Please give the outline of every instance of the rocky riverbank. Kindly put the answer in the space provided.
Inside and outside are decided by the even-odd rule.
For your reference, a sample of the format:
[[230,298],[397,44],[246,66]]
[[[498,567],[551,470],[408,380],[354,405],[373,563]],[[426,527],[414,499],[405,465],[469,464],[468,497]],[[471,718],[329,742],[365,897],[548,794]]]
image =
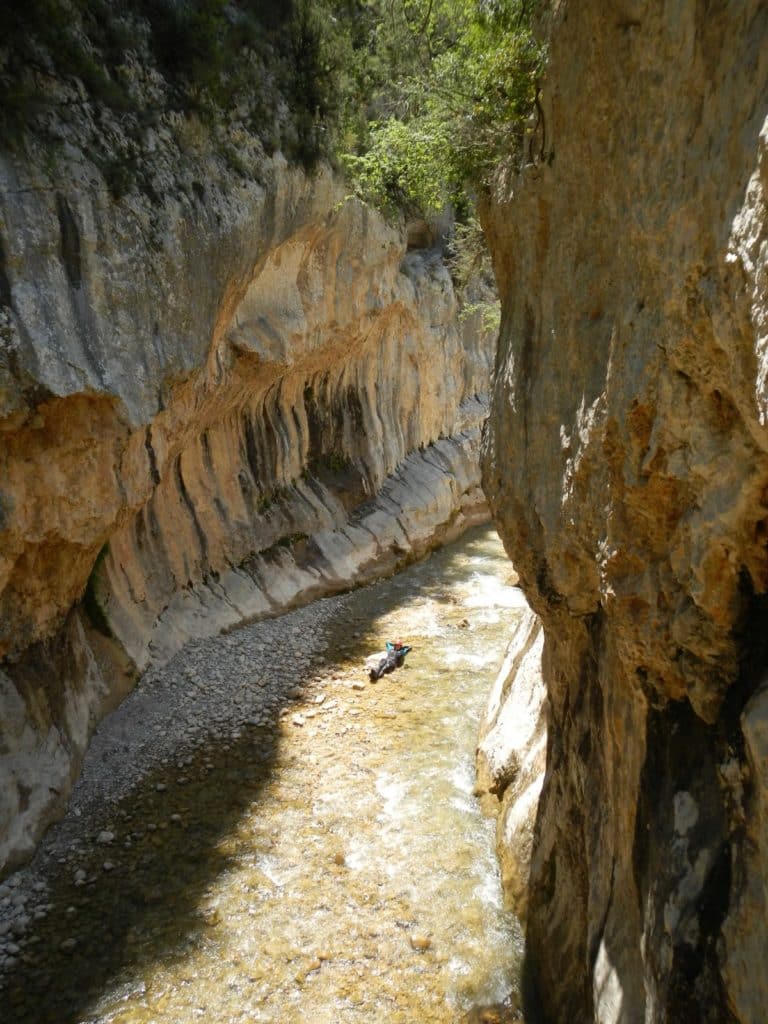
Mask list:
[[460,318],[459,301],[439,250],[408,251],[406,235],[354,198],[327,167],[309,176],[279,157],[257,156],[260,179],[243,181],[211,151],[183,157],[169,139],[147,161],[182,178],[195,167],[207,183],[204,195],[133,191],[116,201],[73,141],[55,179],[32,159],[0,158],[0,710],[4,728],[0,770],[0,874],[30,855],[39,835],[61,810],[93,728],[150,664],[166,660],[187,641],[387,573],[467,524],[485,501],[479,488],[479,426],[486,413],[493,340],[477,313]]
[[[31,865],[10,877],[0,891],[0,970],[4,1000],[22,1021],[181,1020],[180,999],[238,999],[255,1020],[324,1019],[410,1021],[427,1012],[429,1019],[451,1021],[474,1007],[502,1001],[514,984],[514,921],[504,922],[489,823],[471,800],[475,735],[485,692],[503,655],[507,622],[521,601],[495,534],[481,529],[390,581],[188,645],[163,667],[152,670],[94,737],[66,817],[49,831]],[[404,669],[374,685],[367,681],[363,658],[400,629],[416,646]],[[513,1001],[492,1011],[494,1020],[516,1020]],[[207,997],[191,977],[204,974]],[[231,952],[241,942],[250,952]]]
[[[217,759],[241,741],[245,731],[257,738],[257,760],[270,760],[274,731],[281,717],[289,714],[296,725],[307,715],[343,715],[349,708],[334,700],[321,700],[324,656],[329,652],[326,629],[339,614],[339,602],[318,601],[289,615],[261,622],[226,635],[190,644],[163,668],[146,673],[140,684],[94,735],[66,818],[49,832],[33,866],[9,877],[0,887],[0,966],[5,972],[34,947],[34,924],[55,908],[45,900],[47,887],[43,879],[51,870],[70,875],[74,895],[98,885],[101,874],[121,868],[123,858],[145,834],[179,826],[178,816],[163,815],[165,794],[190,784],[189,770],[193,764],[199,781],[214,767],[205,750]],[[114,821],[108,817],[110,809],[148,779],[152,780],[143,792],[152,794],[152,821],[138,807],[129,820],[124,810]],[[72,935],[62,940],[63,949],[71,948]],[[361,672],[345,674],[359,680]],[[78,932],[73,914],[73,933]]]

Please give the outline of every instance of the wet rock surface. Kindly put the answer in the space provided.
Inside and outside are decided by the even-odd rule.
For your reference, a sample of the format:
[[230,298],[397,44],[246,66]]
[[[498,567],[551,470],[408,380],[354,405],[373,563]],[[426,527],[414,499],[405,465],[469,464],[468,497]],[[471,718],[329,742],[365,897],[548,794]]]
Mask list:
[[[0,975],[3,1003],[20,1024],[103,1022],[142,1024],[194,1020],[381,1022],[518,1020],[514,950],[520,943],[514,920],[503,913],[489,823],[473,801],[473,750],[484,695],[503,655],[510,611],[519,602],[499,540],[485,529],[391,580],[217,637],[190,643],[165,666],[152,670],[94,737],[66,817],[50,830],[31,865],[0,886]],[[366,683],[365,658],[400,631],[415,645],[403,668],[374,684]]]

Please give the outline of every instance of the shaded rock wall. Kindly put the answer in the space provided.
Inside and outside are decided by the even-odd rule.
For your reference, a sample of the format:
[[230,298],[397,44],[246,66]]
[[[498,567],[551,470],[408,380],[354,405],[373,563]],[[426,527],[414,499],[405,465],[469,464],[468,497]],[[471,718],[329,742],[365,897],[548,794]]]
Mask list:
[[503,183],[485,219],[502,295],[502,331],[484,467],[484,487],[523,588],[544,627],[543,671],[548,694],[547,770],[537,814],[527,910],[528,977],[544,1021],[760,1021],[768,1003],[762,964],[768,945],[766,906],[765,711],[768,466],[766,351],[768,11],[763,4],[625,4],[611,7],[587,0],[558,4],[551,15],[551,61],[526,168]]
[[277,157],[259,164],[259,180],[239,178],[213,154],[170,164],[164,150],[145,169],[145,178],[156,172],[152,198],[137,188],[116,202],[93,167],[74,149],[57,178],[19,162],[0,163],[0,754],[0,860],[8,867],[30,853],[43,827],[61,810],[92,728],[150,662],[165,660],[188,639],[360,582],[414,557],[487,513],[479,484],[479,425],[485,414],[492,344],[475,317],[461,322],[449,274],[436,251],[406,252],[404,236],[344,192],[328,170],[309,178]]

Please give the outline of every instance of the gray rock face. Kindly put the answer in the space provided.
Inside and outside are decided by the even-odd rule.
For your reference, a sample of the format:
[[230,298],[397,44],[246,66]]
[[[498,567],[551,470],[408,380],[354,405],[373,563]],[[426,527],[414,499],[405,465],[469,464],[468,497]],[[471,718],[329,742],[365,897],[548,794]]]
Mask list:
[[546,1021],[762,1021],[768,1002],[762,966],[768,945],[766,902],[764,673],[768,456],[766,424],[768,14],[763,4],[626,4],[619,10],[588,1],[560,4],[551,17],[551,62],[528,167],[504,184],[485,218],[502,293],[503,320],[484,471],[485,492],[529,600],[544,626],[543,669],[549,704],[547,770],[537,814],[528,896],[527,929],[531,986]]
[[545,771],[547,737],[546,718],[546,695],[541,664],[543,637],[541,622],[530,609],[525,609],[514,633],[504,662],[490,694],[486,713],[481,725],[477,753],[477,790],[485,811],[498,816],[496,847],[506,901],[523,924],[527,915],[528,885],[537,807]]
[[215,158],[186,174],[204,179],[204,187],[179,188],[186,164],[170,173],[168,153],[158,151],[154,196],[134,190],[117,202],[80,151],[74,149],[58,178],[7,159],[0,164],[0,749],[0,862],[7,867],[29,855],[39,834],[63,805],[93,726],[129,690],[141,669],[169,658],[185,641],[365,581],[402,563],[487,513],[479,486],[479,426],[485,414],[492,344],[476,317],[460,322],[450,277],[437,252],[406,252],[405,238],[345,192],[327,169],[309,178],[278,157],[260,162],[260,184],[237,177]]

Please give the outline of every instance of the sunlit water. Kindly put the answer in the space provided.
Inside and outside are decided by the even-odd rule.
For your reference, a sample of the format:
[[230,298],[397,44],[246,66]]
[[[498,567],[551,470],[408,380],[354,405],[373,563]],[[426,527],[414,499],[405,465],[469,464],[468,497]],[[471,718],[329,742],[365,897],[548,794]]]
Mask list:
[[[521,942],[517,923],[503,908],[493,847],[494,822],[481,816],[473,794],[475,745],[481,712],[521,603],[497,535],[485,528],[470,535],[399,576],[339,600],[339,614],[331,628],[331,659],[303,702],[287,709],[276,731],[253,727],[213,756],[210,749],[186,769],[190,782],[174,794],[155,795],[154,779],[133,796],[132,820],[162,822],[153,832],[138,828],[126,873],[74,891],[61,881],[60,914],[49,915],[33,964],[15,976],[10,992],[11,1020],[116,1024],[185,1024],[192,1021],[340,1024],[513,1020]],[[415,647],[403,669],[361,690],[351,686],[366,680],[363,658],[398,636]],[[81,937],[74,952],[60,949],[67,927],[67,902]]]

